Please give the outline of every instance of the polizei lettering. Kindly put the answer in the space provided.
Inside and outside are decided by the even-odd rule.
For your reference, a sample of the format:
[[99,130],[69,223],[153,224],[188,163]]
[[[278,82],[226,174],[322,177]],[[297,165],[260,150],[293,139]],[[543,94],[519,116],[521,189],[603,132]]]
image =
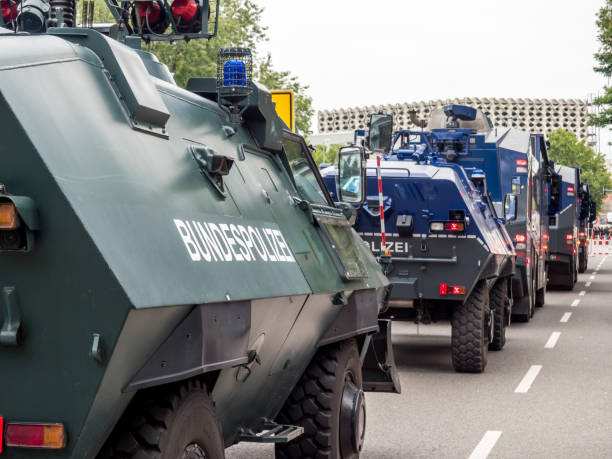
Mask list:
[[251,262],[255,261],[272,262],[287,262],[296,263],[293,255],[282,233],[277,228],[261,226],[215,223],[174,219],[174,223],[192,261],[196,262]]

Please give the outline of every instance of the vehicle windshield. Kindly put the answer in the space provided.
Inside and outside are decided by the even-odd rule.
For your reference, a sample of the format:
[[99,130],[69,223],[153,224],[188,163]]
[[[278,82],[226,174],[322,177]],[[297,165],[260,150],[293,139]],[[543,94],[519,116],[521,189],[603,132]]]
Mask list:
[[292,173],[301,198],[307,201],[317,204],[328,205],[325,195],[319,184],[306,156],[307,154],[302,143],[291,139],[285,138],[283,144]]

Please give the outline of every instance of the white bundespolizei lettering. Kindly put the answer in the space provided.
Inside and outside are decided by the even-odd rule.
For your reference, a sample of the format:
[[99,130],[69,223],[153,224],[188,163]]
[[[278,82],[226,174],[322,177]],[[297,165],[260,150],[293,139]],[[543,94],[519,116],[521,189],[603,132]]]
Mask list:
[[281,231],[273,224],[250,225],[246,226],[226,223],[218,223],[190,220],[173,219],[175,225],[191,260],[195,262],[252,262],[256,261],[271,262],[284,262],[295,263],[295,259],[291,250]]
[[183,221],[174,218],[174,222],[181,237],[185,245],[190,256],[193,261],[200,261],[201,257],[200,253],[191,236],[191,234],[187,226]]

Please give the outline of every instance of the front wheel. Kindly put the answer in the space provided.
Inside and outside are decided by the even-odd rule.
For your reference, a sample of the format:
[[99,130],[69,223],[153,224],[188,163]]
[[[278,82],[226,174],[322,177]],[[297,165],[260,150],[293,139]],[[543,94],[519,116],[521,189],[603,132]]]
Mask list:
[[220,425],[217,419],[213,402],[208,394],[207,388],[198,379],[192,379],[170,388],[163,388],[148,390],[137,394],[98,456],[98,459],[123,458],[188,459],[224,459],[224,448]]
[[490,326],[491,315],[488,289],[485,282],[479,282],[466,301],[454,309],[452,319],[452,362],[454,369],[458,372],[480,373],[484,371],[487,363],[490,332]]
[[320,349],[315,356],[291,394],[277,418],[278,423],[296,425],[304,427],[304,434],[290,443],[276,445],[276,458],[301,458],[306,457],[351,459],[359,457],[364,442],[366,417],[365,400],[362,389],[362,374],[358,350],[355,340],[351,339],[337,344],[333,344]]

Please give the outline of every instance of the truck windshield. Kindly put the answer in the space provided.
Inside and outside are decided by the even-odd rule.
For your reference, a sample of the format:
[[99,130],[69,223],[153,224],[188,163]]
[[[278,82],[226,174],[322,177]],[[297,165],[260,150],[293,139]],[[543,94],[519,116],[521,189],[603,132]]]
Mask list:
[[325,195],[309,162],[305,145],[302,142],[285,137],[283,143],[288,162],[290,167],[299,193],[301,198],[312,203],[325,205],[329,205]]

